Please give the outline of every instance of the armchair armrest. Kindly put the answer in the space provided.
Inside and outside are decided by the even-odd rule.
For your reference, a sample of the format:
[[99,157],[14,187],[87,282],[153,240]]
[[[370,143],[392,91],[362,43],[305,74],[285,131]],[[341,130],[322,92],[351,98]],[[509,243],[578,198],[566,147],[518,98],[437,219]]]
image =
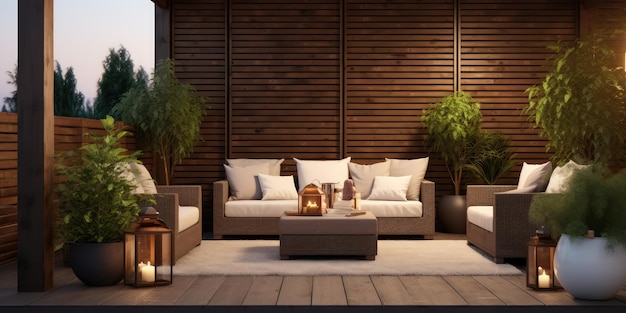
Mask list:
[[435,182],[428,180],[423,180],[420,187],[420,201],[422,202],[423,212],[423,217],[430,217],[432,214],[433,222],[435,217]]
[[171,185],[167,186],[157,186],[157,190],[159,194],[164,193],[174,193],[178,194],[179,205],[188,206],[195,206],[201,209],[202,201],[202,189],[200,185]]
[[178,230],[179,225],[178,224],[177,213],[179,204],[179,200],[178,194],[174,193],[159,193],[155,195],[156,204],[154,205],[155,209],[159,212],[159,218],[163,220],[167,226],[173,231]]
[[467,185],[466,203],[467,207],[472,206],[491,206],[495,204],[494,195],[496,193],[503,192],[513,190],[518,187],[514,185]]

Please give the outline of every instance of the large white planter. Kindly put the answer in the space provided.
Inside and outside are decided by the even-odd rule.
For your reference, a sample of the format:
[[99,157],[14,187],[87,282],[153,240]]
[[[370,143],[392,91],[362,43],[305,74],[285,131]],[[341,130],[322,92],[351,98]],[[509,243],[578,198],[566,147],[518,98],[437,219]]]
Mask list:
[[616,245],[613,250],[607,250],[607,240],[603,238],[573,238],[564,234],[560,238],[555,251],[554,260],[555,274],[564,289],[576,298],[592,300],[605,300],[613,297],[626,284],[626,249],[621,245]]

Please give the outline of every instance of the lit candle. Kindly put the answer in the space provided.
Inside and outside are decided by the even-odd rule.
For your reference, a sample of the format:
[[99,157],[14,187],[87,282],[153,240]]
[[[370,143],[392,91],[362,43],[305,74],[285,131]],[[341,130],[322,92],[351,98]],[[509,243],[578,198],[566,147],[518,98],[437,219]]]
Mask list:
[[149,261],[148,261],[146,265],[142,266],[140,269],[142,277],[142,281],[147,282],[154,282],[155,280],[155,267],[151,265]]
[[540,272],[541,273],[538,278],[538,284],[539,288],[549,288],[550,286],[550,277],[545,271],[542,267],[538,267],[538,272]]
[[316,209],[318,208],[318,204],[315,202],[313,202],[309,201],[307,205],[307,208],[312,209]]

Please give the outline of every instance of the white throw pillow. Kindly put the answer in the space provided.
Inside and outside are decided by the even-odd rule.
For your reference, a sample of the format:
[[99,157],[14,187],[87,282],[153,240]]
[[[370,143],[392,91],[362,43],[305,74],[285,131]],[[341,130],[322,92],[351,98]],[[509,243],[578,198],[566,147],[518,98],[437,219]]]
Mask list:
[[390,161],[386,161],[382,162],[369,165],[365,165],[354,163],[352,162],[348,163],[349,172],[350,176],[353,181],[355,186],[360,193],[363,199],[367,199],[371,191],[374,179],[377,176],[389,176],[390,172]]
[[257,175],[260,186],[262,193],[262,200],[287,200],[298,199],[298,193],[295,187],[294,179],[292,175],[286,176],[277,176],[262,174],[260,173]]
[[295,158],[293,158],[296,163],[298,178],[298,187],[299,193],[307,185],[313,183],[320,187],[320,184],[329,183],[336,183],[336,188],[342,188],[345,180],[349,178],[348,164],[352,157],[348,157],[340,160],[302,160]]
[[238,166],[224,165],[226,175],[229,185],[231,200],[258,200],[262,198],[262,193],[259,184],[257,176],[260,173],[269,175],[270,171],[269,166],[267,163],[244,166]]
[[142,164],[131,162],[130,167],[134,174],[138,183],[142,186],[144,193],[149,194],[158,194],[157,189],[155,183],[146,167]]
[[405,160],[401,159],[386,159],[391,161],[390,170],[390,176],[402,176],[411,175],[411,181],[407,191],[406,199],[413,200],[420,200],[420,193],[421,183],[424,179],[428,167],[429,157]]
[[281,173],[281,165],[285,158],[279,159],[256,159],[240,158],[238,159],[226,159],[228,165],[237,166],[245,166],[261,164],[267,163],[270,169],[270,174],[278,177]]
[[370,194],[367,200],[376,200],[399,201],[407,201],[407,190],[409,187],[411,180],[411,175],[406,176],[376,176],[374,180],[372,189]]
[[517,189],[525,189],[532,186],[534,191],[537,192],[544,191],[552,168],[551,162],[547,162],[542,164],[529,164],[524,162],[521,170]]
[[571,177],[576,170],[583,169],[587,167],[586,165],[580,165],[570,160],[569,162],[562,166],[555,168],[551,175],[550,179],[545,192],[548,193],[560,193],[565,192],[569,184]]

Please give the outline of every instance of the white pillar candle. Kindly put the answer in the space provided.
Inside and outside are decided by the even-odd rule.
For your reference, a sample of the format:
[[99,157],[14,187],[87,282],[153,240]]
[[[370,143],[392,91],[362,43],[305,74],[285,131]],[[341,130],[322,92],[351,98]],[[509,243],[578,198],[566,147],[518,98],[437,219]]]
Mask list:
[[550,277],[545,271],[542,267],[538,267],[538,272],[540,272],[541,273],[538,278],[538,284],[539,288],[549,288],[550,286]]
[[149,261],[148,260],[147,264],[142,267],[141,266],[141,271],[142,281],[147,282],[154,282],[155,280],[155,267],[151,265]]

